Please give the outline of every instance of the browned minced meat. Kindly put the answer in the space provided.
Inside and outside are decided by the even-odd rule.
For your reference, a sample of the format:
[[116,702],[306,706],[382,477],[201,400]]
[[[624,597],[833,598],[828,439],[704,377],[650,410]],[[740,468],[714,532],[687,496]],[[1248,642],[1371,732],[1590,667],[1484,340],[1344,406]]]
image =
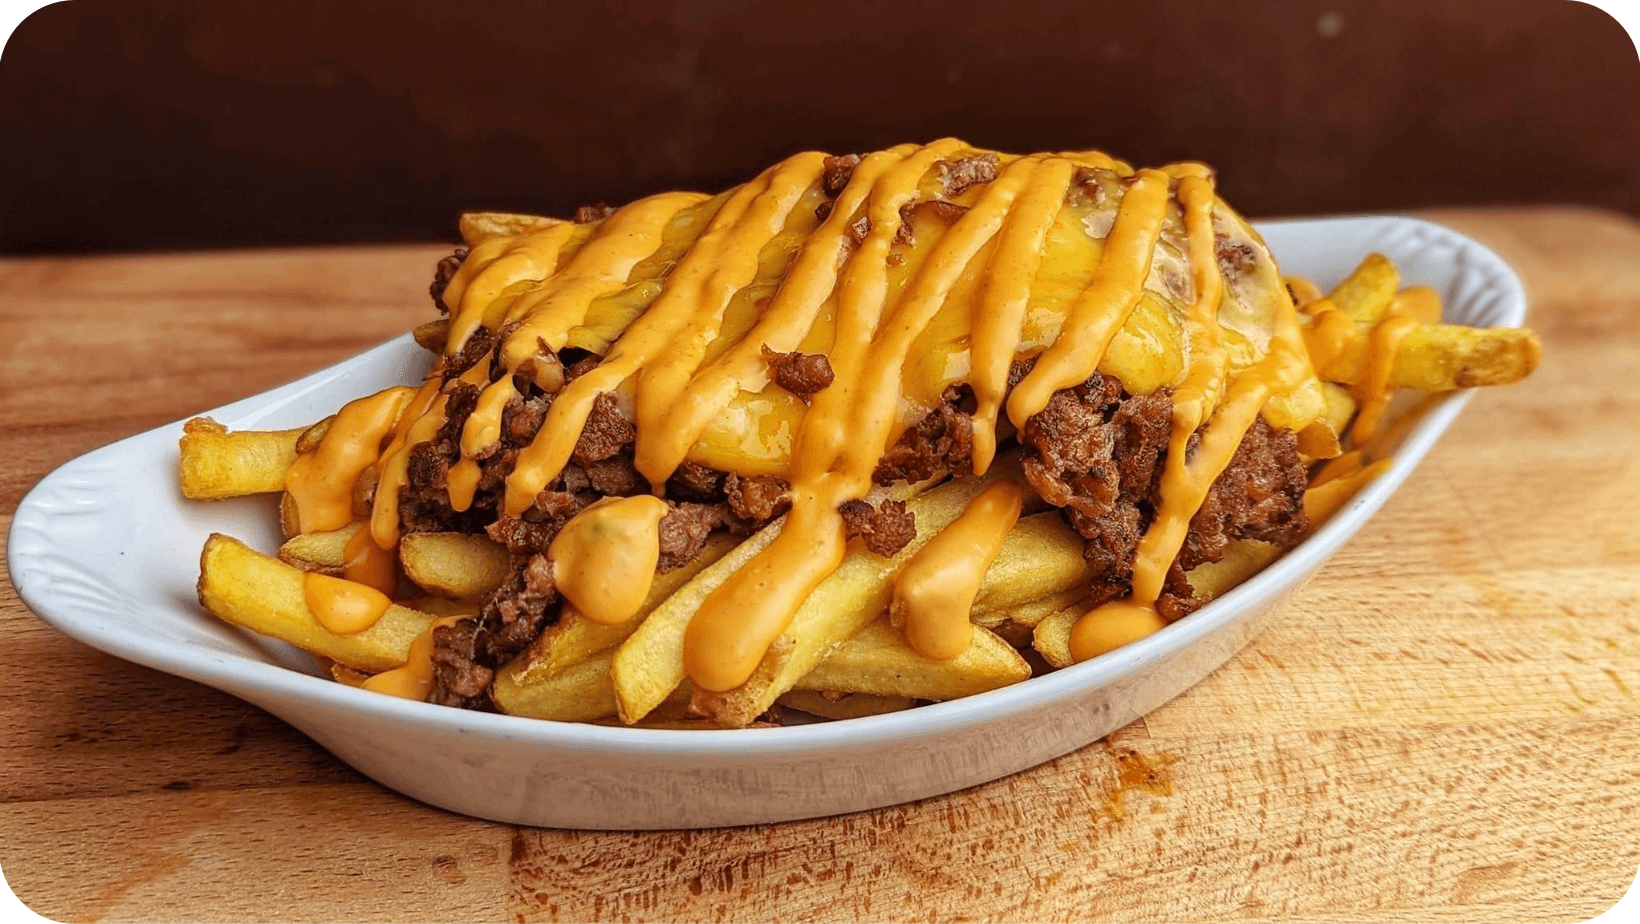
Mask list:
[[449,283],[470,252],[464,247],[458,247],[452,254],[441,259],[436,266],[434,277],[429,287],[429,293],[436,308],[442,314],[448,314],[448,309],[443,300],[443,295]]
[[829,156],[823,159],[822,187],[827,196],[834,198],[841,194],[851,180],[853,172],[862,159],[857,153],[839,156]]
[[722,505],[668,502],[669,512],[658,524],[659,552],[657,573],[664,573],[691,562],[699,555],[708,537],[724,520],[725,510]]
[[[1115,378],[1096,374],[1082,384],[1056,393],[1042,411],[1027,421],[1020,435],[1025,474],[1046,502],[1062,508],[1067,520],[1085,539],[1084,555],[1094,569],[1094,601],[1119,596],[1131,583],[1133,562],[1140,539],[1154,515],[1171,427],[1171,399],[1166,389],[1147,396],[1130,395]],[[1209,490],[1209,499],[1193,521],[1184,547],[1167,574],[1158,608],[1166,619],[1178,619],[1200,606],[1184,573],[1202,563],[1220,560],[1230,539],[1261,539],[1285,546],[1295,543],[1307,525],[1301,505],[1306,476],[1291,431],[1276,431],[1261,419],[1251,428],[1228,468]],[[1193,437],[1186,451],[1193,451],[1198,440]],[[1016,367],[1014,381],[1024,373]]]
[[831,385],[835,377],[827,355],[796,352],[775,352],[765,344],[762,348],[762,354],[771,371],[775,384],[794,395],[806,401],[809,397]]
[[482,360],[489,354],[495,342],[495,335],[486,327],[480,325],[470,334],[460,350],[446,363],[445,374],[447,380],[458,377]]
[[741,476],[731,473],[725,477],[724,484],[727,505],[735,517],[761,526],[784,512],[790,506],[788,481],[775,476]]
[[861,537],[868,551],[883,557],[892,557],[916,537],[915,518],[903,501],[884,500],[875,507],[863,500],[851,500],[839,505],[838,510],[843,519],[847,538]]
[[667,497],[700,502],[711,502],[723,499],[724,473],[685,459],[666,482]]
[[1230,241],[1225,235],[1218,235],[1215,240],[1215,255],[1221,274],[1227,277],[1240,277],[1250,272],[1256,267],[1256,253],[1248,243]]
[[617,454],[623,448],[634,441],[636,434],[635,425],[622,413],[614,395],[604,391],[597,396],[573,452],[573,458],[582,465],[607,459]]
[[601,202],[595,205],[579,207],[573,215],[573,224],[584,224],[599,221],[615,213],[618,209]]
[[975,405],[971,389],[967,384],[949,385],[943,393],[940,404],[904,433],[880,460],[873,474],[875,483],[887,485],[901,481],[912,482],[921,481],[942,472],[954,472],[971,460],[973,428],[972,415]]
[[936,167],[946,198],[954,198],[973,185],[992,182],[998,174],[1000,159],[996,153],[989,152],[955,160],[942,160]]
[[895,244],[914,247],[916,243],[913,221],[913,216],[919,211],[927,211],[946,225],[954,224],[970,207],[943,200],[921,200],[909,203],[901,207],[900,212],[901,221],[894,240]]
[[428,700],[437,704],[467,708],[483,708],[488,702],[487,690],[494,675],[493,671],[477,662],[476,638],[479,627],[477,619],[463,619],[451,625],[434,628],[432,657],[434,684]]

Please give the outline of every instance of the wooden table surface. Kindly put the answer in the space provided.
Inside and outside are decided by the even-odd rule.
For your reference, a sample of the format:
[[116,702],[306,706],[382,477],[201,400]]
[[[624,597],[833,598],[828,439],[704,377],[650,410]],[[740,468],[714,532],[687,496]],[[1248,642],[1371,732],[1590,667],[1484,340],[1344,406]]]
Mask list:
[[[283,723],[223,693],[114,659],[61,636],[0,589],[0,869],[23,902],[55,920],[636,920],[641,919],[1586,920],[1618,900],[1640,863],[1640,364],[1640,224],[1608,213],[1552,209],[1445,212],[1433,216],[1493,244],[1526,278],[1546,358],[1530,383],[1481,394],[1391,503],[1248,649],[1187,694],[1106,740],[1031,771],[959,794],[857,815],[744,829],[659,833],[605,833],[523,829],[459,817],[400,797],[363,778]],[[32,484],[58,464],[107,442],[260,391],[346,357],[429,316],[424,286],[440,247],[3,260],[0,275],[0,526]]]

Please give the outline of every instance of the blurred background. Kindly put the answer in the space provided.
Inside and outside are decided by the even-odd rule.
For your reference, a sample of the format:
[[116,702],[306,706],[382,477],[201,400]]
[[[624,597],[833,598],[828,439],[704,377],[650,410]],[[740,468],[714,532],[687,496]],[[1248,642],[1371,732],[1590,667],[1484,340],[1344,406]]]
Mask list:
[[77,0],[42,8],[16,30],[0,59],[0,253],[35,253],[454,239],[454,216],[466,209],[496,209],[566,215],[581,204],[617,203],[664,188],[721,189],[796,149],[851,151],[954,134],[980,145],[1013,150],[1100,147],[1140,164],[1192,157],[1217,166],[1225,198],[1253,217],[1484,203],[1580,202],[1640,214],[1640,57],[1622,27],[1597,8],[1568,0],[1267,2],[1008,0],[1004,3],[736,0],[593,4],[171,0],[138,4]]

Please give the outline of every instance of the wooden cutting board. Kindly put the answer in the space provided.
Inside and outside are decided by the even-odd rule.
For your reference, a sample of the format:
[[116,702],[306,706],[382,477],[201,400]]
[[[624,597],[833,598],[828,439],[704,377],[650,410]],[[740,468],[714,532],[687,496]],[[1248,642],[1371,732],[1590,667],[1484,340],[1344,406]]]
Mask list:
[[[1526,278],[1546,359],[1529,383],[1481,394],[1390,504],[1248,649],[1187,694],[1106,740],[1014,778],[920,803],[830,819],[743,829],[664,833],[595,833],[521,829],[459,817],[412,802],[367,781],[281,722],[222,693],[104,656],[45,627],[0,583],[0,871],[27,905],[53,919],[371,920],[912,919],[1584,920],[1616,902],[1640,866],[1640,223],[1608,213],[1560,208],[1435,213],[1435,217],[1493,244]],[[355,353],[427,317],[425,281],[443,248],[432,246],[0,261],[0,511],[7,526],[25,490],[60,462],[110,441],[265,389]]]

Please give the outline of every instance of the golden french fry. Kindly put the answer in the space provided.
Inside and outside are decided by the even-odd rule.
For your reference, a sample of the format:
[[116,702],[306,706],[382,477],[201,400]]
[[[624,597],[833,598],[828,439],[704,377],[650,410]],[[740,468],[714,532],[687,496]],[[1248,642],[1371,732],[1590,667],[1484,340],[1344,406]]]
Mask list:
[[480,609],[480,602],[475,600],[455,600],[429,595],[422,595],[400,601],[403,606],[438,617],[461,616],[478,616]]
[[1354,271],[1329,293],[1328,298],[1359,325],[1373,325],[1388,311],[1400,287],[1399,271],[1389,259],[1379,252],[1368,255]]
[[747,539],[723,557],[705,568],[657,607],[613,653],[611,667],[615,695],[623,722],[634,723],[665,701],[684,680],[683,639],[689,622],[704,600],[736,571],[771,542],[785,521],[781,518]]
[[1211,598],[1216,597],[1238,585],[1267,566],[1282,554],[1282,550],[1276,545],[1256,540],[1237,540],[1229,544],[1222,559],[1218,562],[1205,563],[1188,572],[1187,577],[1197,596]]
[[363,687],[364,683],[371,675],[365,672],[360,671],[341,663],[321,658],[327,670],[335,681],[352,687],[359,688]]
[[818,585],[795,614],[789,626],[744,685],[725,692],[696,691],[691,703],[695,712],[732,726],[750,722],[769,708],[775,700],[818,666],[842,641],[854,635],[887,609],[892,595],[892,579],[902,565],[931,538],[959,516],[968,502],[989,484],[1001,477],[1022,478],[1017,457],[1003,457],[982,477],[960,477],[906,502],[916,521],[917,536],[894,557],[886,559],[857,547],[848,552],[839,568]]
[[495,212],[480,212],[461,214],[459,221],[460,234],[468,247],[476,246],[486,240],[497,237],[514,236],[560,224],[561,220],[537,216]]
[[[509,714],[563,721],[595,721],[617,716],[618,706],[611,668],[614,652],[606,651],[550,675],[536,673],[525,677],[521,675],[528,665],[525,659],[519,658],[498,670],[490,694],[499,709]],[[691,686],[685,682],[656,705],[656,710],[669,703],[676,711],[670,716],[656,711],[657,717],[676,718],[688,701]]]
[[345,550],[347,544],[362,526],[362,522],[355,522],[341,529],[332,531],[322,531],[296,535],[287,540],[278,551],[278,559],[302,570],[338,576],[343,571],[346,560]]
[[1313,527],[1320,525],[1362,488],[1389,468],[1391,460],[1386,458],[1379,460],[1347,474],[1340,475],[1308,489],[1304,496],[1304,507]]
[[[1165,620],[1153,611],[1135,607],[1108,611],[1097,615],[1096,632],[1098,654],[1106,653],[1158,631],[1166,625]],[[1070,651],[1071,629],[1087,611],[1086,607],[1076,607],[1051,614],[1036,626],[1033,636],[1033,646],[1052,667],[1061,668],[1070,666],[1074,661]]]
[[212,534],[202,552],[198,596],[205,609],[227,622],[291,644],[359,670],[376,673],[404,664],[411,642],[426,629],[433,616],[402,606],[392,605],[377,623],[364,631],[345,636],[332,633],[317,622],[305,604],[303,571],[253,550],[236,539],[222,534]]
[[976,626],[971,646],[956,658],[942,662],[918,654],[886,619],[877,619],[838,646],[810,672],[796,680],[794,690],[834,691],[931,700],[953,699],[1009,685],[1030,677],[1030,668],[1016,650],[988,630]]
[[287,492],[281,494],[280,502],[278,511],[282,536],[287,540],[301,534],[299,515],[294,498]]
[[400,561],[407,576],[427,593],[452,599],[476,598],[491,593],[505,581],[512,571],[507,549],[483,536],[457,533],[412,533],[404,536],[399,547]]
[[1053,510],[1020,519],[1006,539],[996,559],[987,571],[975,600],[975,610],[1008,610],[1078,585],[1087,579],[1089,568],[1082,554],[1083,540],[1063,519],[1057,510]]
[[440,354],[444,351],[448,337],[449,323],[448,318],[442,318],[416,326],[413,331],[413,337],[417,344],[435,354]]
[[733,549],[739,540],[726,534],[716,534],[709,538],[699,555],[686,564],[655,577],[648,596],[632,619],[613,625],[601,624],[587,618],[566,603],[557,622],[543,631],[521,657],[524,661],[515,669],[520,683],[528,683],[532,677],[550,675],[617,646],[630,637],[657,607],[696,575]]
[[1298,446],[1299,452],[1312,458],[1331,459],[1343,452],[1342,439],[1356,410],[1356,402],[1346,389],[1334,383],[1324,381],[1321,386],[1324,403],[1322,415],[1298,433]]
[[988,629],[1016,648],[1030,646],[1035,628],[1046,617],[1060,610],[1073,607],[1087,599],[1087,587],[1079,586],[1001,611],[974,611],[975,624]]
[[[614,653],[612,672],[622,719],[630,723],[637,721],[665,700],[684,680],[683,641],[688,624],[705,599],[736,571],[773,541],[785,522],[784,516],[765,527],[704,569],[653,611]],[[925,482],[872,491],[868,498],[873,504],[885,499],[906,500],[926,488]]]
[[[1475,328],[1456,325],[1439,324],[1416,327],[1399,342],[1389,380],[1390,387],[1434,391],[1513,383],[1535,370],[1541,357],[1541,343],[1536,333],[1526,328]],[[1330,381],[1352,385],[1366,374],[1369,356],[1369,338],[1359,337],[1322,373]]]
[[1310,304],[1321,299],[1323,295],[1317,286],[1309,278],[1293,276],[1285,276],[1283,281],[1295,305],[1301,309]]
[[813,715],[835,720],[855,718],[903,710],[914,705],[915,701],[909,696],[878,696],[862,693],[837,694],[795,689],[781,696],[777,701],[777,705]]
[[316,450],[334,421],[335,417],[330,415],[302,431],[296,443],[296,454],[301,455],[310,453]]
[[303,430],[230,432],[211,418],[198,417],[184,423],[184,435],[179,442],[179,468],[181,488],[185,497],[192,499],[219,499],[283,491],[285,474],[296,457],[296,443]]

